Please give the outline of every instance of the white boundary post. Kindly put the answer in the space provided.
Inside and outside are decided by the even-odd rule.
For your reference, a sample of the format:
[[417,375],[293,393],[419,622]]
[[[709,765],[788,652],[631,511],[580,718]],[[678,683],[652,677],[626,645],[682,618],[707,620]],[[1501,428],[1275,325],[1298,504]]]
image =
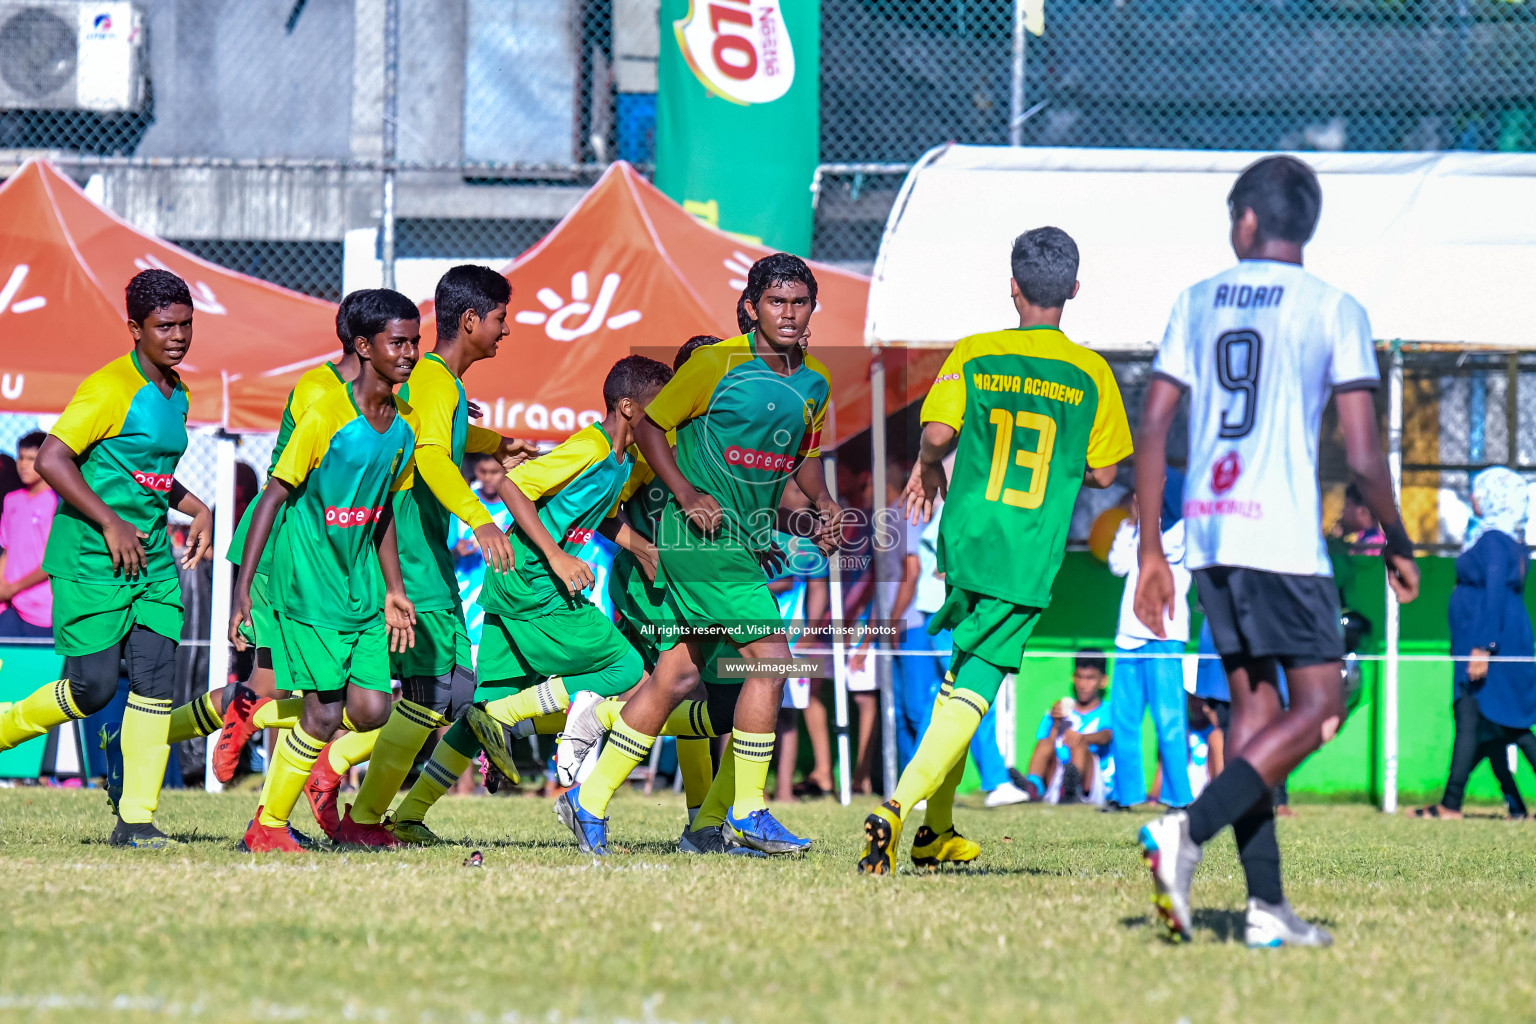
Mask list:
[[[224,637],[231,613],[232,567],[226,558],[234,530],[236,437],[220,432],[215,445],[216,461],[215,494],[211,497],[214,514],[213,560],[207,689],[211,693],[224,688],[228,678],[228,646]],[[220,731],[207,736],[205,770],[205,790],[219,793],[224,787],[213,777],[212,756]]]
[[[1386,585],[1385,659],[1383,668],[1382,748],[1384,762],[1383,773],[1382,811],[1389,814],[1396,813],[1399,763],[1398,738],[1400,606],[1391,587]],[[1388,445],[1387,450],[1390,475],[1395,499],[1401,508],[1403,408],[1403,360],[1400,343],[1394,342],[1391,349],[1389,371]]]
[[[851,804],[851,774],[845,646],[841,633],[843,598],[840,555],[835,552],[829,559],[829,620],[834,629],[830,646],[833,670],[834,710],[834,726],[838,767],[837,785],[839,802],[845,807]],[[836,455],[833,447],[822,461],[829,492],[836,496]],[[824,437],[836,440],[835,406],[829,406]]]
[[[886,501],[887,475],[887,454],[884,352],[879,346],[872,349],[870,368],[871,420],[871,460],[872,520],[869,576],[872,586],[872,620],[889,620],[891,611],[886,602],[879,573],[880,563],[875,551],[882,531],[877,526]],[[898,763],[897,724],[892,645],[877,639],[872,648],[881,704],[880,710],[884,791],[887,797],[894,793],[898,780]]]

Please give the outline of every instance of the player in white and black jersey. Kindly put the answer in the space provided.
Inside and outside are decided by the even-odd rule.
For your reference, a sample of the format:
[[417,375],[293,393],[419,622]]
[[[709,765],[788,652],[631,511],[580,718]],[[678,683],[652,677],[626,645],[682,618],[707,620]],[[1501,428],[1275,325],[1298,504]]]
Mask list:
[[[1249,946],[1328,945],[1331,937],[1294,914],[1282,892],[1271,790],[1340,729],[1343,716],[1339,603],[1323,541],[1317,465],[1319,428],[1324,407],[1333,395],[1352,474],[1386,534],[1387,579],[1401,601],[1411,601],[1418,591],[1418,569],[1395,502],[1378,432],[1372,393],[1379,381],[1366,313],[1357,301],[1303,270],[1303,245],[1312,237],[1321,207],[1321,189],[1312,168],[1294,158],[1275,155],[1245,169],[1228,196],[1236,266],[1183,292],[1176,303],[1154,365],[1136,448],[1137,492],[1143,520],[1135,614],[1156,632],[1168,620],[1175,587],[1157,537],[1166,465],[1166,435],[1183,392],[1190,393],[1189,459],[1184,502],[1187,560],[1230,681],[1232,704],[1226,768],[1188,809],[1167,815],[1142,829],[1140,841],[1156,887],[1156,905],[1173,939],[1191,936],[1189,888],[1205,842],[1232,824],[1248,885],[1247,938]],[[1290,711],[1281,711],[1276,666],[1283,667],[1289,685]]]

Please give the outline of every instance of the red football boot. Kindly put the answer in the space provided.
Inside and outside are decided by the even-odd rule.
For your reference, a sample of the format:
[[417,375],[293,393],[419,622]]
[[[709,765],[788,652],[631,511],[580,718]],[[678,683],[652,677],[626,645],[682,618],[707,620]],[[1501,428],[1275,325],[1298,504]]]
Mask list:
[[260,818],[263,808],[258,806],[256,814],[249,825],[240,846],[244,852],[255,853],[271,852],[302,853],[308,852],[294,838],[286,826],[267,826],[260,823]]
[[270,702],[271,698],[259,698],[253,690],[240,684],[235,690],[224,711],[222,732],[215,746],[212,762],[215,777],[220,783],[227,784],[232,780],[237,769],[241,752],[257,730],[251,721],[257,709]]
[[399,840],[381,823],[357,823],[352,820],[350,806],[342,819],[333,837],[334,843],[376,848],[391,848],[400,845]]
[[339,810],[339,792],[342,776],[331,768],[328,754],[331,744],[327,743],[305,781],[304,791],[316,821],[327,836],[335,841],[341,821]]

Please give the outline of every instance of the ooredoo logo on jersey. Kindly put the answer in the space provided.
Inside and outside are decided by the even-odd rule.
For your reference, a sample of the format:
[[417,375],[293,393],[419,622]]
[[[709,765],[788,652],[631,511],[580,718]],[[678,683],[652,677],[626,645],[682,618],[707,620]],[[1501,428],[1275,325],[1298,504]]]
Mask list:
[[793,83],[795,68],[794,50],[781,13],[781,0],[694,0],[686,18],[674,24],[675,35],[684,59],[704,87],[722,98],[741,105],[769,103],[784,97]]
[[382,518],[383,505],[372,508],[361,507],[355,508],[340,508],[333,506],[328,506],[325,511],[325,521],[327,526],[345,528],[377,522]]
[[132,475],[135,482],[149,490],[164,493],[169,493],[172,487],[173,475],[169,474],[161,474],[147,473],[140,471],[134,471]]

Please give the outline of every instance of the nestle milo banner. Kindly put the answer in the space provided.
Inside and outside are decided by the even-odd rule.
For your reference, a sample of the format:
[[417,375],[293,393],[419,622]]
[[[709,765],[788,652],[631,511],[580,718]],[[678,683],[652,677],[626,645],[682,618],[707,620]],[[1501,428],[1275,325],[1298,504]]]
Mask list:
[[812,230],[811,184],[819,156],[819,0],[662,0],[656,147],[656,185],[702,221],[765,246],[809,256]]

